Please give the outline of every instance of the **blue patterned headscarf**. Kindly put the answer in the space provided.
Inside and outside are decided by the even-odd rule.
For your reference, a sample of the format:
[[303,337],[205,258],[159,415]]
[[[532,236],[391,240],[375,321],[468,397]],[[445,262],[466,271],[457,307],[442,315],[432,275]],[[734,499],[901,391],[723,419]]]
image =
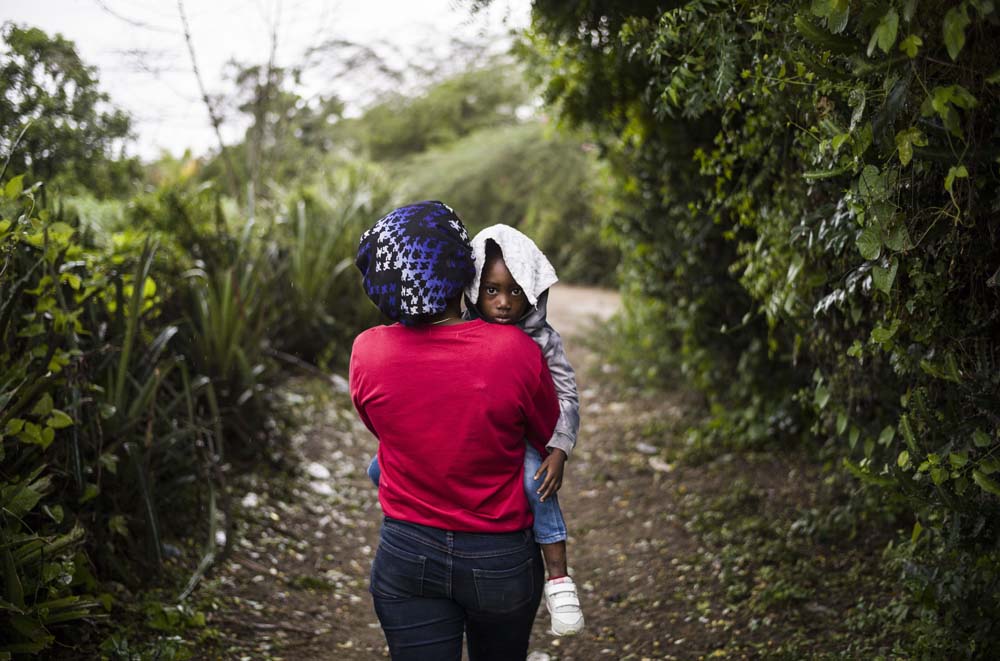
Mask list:
[[355,263],[363,276],[363,286],[368,296],[385,315],[406,325],[418,323],[419,317],[444,312],[447,301],[459,296],[475,273],[468,233],[456,213],[449,206],[437,201],[425,201],[398,208],[377,221],[375,225],[362,234]]

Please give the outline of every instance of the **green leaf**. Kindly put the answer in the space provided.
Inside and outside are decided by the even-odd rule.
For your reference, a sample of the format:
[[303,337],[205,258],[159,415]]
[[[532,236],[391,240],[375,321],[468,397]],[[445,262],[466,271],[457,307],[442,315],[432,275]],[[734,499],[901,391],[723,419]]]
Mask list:
[[949,453],[949,461],[953,468],[959,469],[965,466],[968,462],[968,458],[967,454],[963,452],[964,453]]
[[1000,68],[991,74],[987,78],[986,76],[985,82],[989,84],[1000,84]]
[[830,400],[831,394],[828,388],[821,384],[816,387],[814,397],[814,401],[820,410],[824,409]]
[[119,514],[111,517],[108,523],[109,529],[114,533],[126,538],[128,537],[128,528],[124,516]]
[[879,324],[872,330],[871,335],[872,340],[880,344],[884,344],[894,337],[900,326],[900,321],[898,318],[893,320],[893,321],[889,327],[885,327],[881,324]]
[[883,16],[875,30],[875,34],[878,46],[884,53],[889,53],[897,38],[899,19],[898,11],[894,8],[890,8],[888,12]]
[[965,31],[970,23],[966,6],[964,3],[960,5],[952,8],[946,13],[943,23],[943,38],[950,57],[954,62],[965,45]]
[[4,188],[4,196],[12,200],[18,197],[21,193],[23,189],[23,183],[24,175],[18,175],[8,181]]
[[5,583],[4,599],[19,608],[23,609],[25,605],[23,588],[10,548],[5,545],[0,551],[0,555],[2,555]]
[[931,468],[930,472],[931,478],[935,485],[940,485],[948,479],[949,475],[948,470],[939,466]]
[[61,275],[61,280],[69,285],[73,290],[77,291],[81,288],[82,280],[78,275],[71,273],[65,273]]
[[912,160],[914,146],[922,147],[927,145],[927,140],[922,131],[915,127],[911,127],[898,132],[895,137],[895,141],[901,163],[905,168]]
[[46,505],[42,509],[55,523],[60,524],[64,519],[64,511],[62,506],[57,504],[50,507]]
[[73,425],[74,423],[73,419],[66,413],[58,409],[53,409],[51,414],[46,423],[47,426],[55,429],[62,429]]
[[992,443],[988,435],[979,429],[976,429],[972,435],[975,446],[981,448],[989,447]]
[[867,165],[862,171],[858,179],[858,193],[870,204],[888,199],[889,193],[886,177],[880,172],[878,168],[872,165]]
[[41,443],[40,443],[43,450],[48,448],[54,440],[55,436],[55,430],[51,427],[47,426],[40,430]]
[[856,427],[852,427],[849,433],[849,445],[852,450],[855,447],[860,435],[860,430]]
[[1000,457],[990,456],[979,460],[979,470],[987,475],[1000,471]]
[[878,265],[873,268],[873,283],[876,289],[888,295],[890,293],[898,268],[898,261],[895,257],[890,260],[890,266],[886,268]]
[[920,48],[923,44],[922,39],[916,35],[909,35],[900,43],[899,50],[905,53],[910,59],[915,58]]
[[958,369],[957,362],[953,354],[949,352],[945,355],[944,365],[937,364],[926,359],[922,359],[919,364],[922,370],[934,377],[950,381],[957,383],[961,383],[961,375]]
[[912,245],[906,226],[900,222],[890,233],[885,242],[886,247],[895,252],[898,252],[911,249]]
[[32,415],[40,417],[50,414],[54,406],[53,400],[50,393],[46,392],[43,395],[31,410]]
[[960,85],[952,85],[947,88],[949,91],[949,102],[955,106],[966,110],[974,108],[978,105],[978,101],[975,96],[970,93],[967,89]]
[[848,22],[850,5],[849,0],[833,0],[831,12],[828,17],[828,26],[831,32],[838,34],[842,32],[846,27]]
[[881,248],[882,244],[879,229],[873,226],[869,226],[863,230],[856,240],[856,244],[859,251],[863,258],[867,260],[876,260],[881,254]]
[[962,178],[968,178],[969,174],[967,169],[963,164],[958,166],[953,166],[950,168],[945,181],[945,190],[950,193],[952,193],[955,179]]
[[86,503],[99,495],[100,491],[99,487],[95,484],[86,484],[84,491],[79,500],[80,504]]
[[117,474],[118,458],[116,455],[106,452],[101,454],[98,460],[101,464],[103,468],[113,474]]
[[883,446],[887,446],[891,443],[895,436],[896,430],[894,426],[886,425],[880,433],[877,443]]
[[844,467],[856,477],[866,483],[884,487],[892,486],[895,483],[892,479],[874,475],[867,469],[862,467],[858,464],[844,457],[842,461]]
[[980,488],[989,493],[996,496],[1000,496],[1000,485],[992,479],[988,477],[980,470],[974,470],[972,474],[973,479]]
[[909,421],[908,417],[905,413],[900,419],[899,430],[911,451],[915,453],[918,451],[915,443],[915,436]]
[[854,130],[863,117],[867,99],[864,88],[858,87],[850,91],[848,99],[848,104],[852,109],[852,113],[849,128],[849,132]]
[[897,464],[900,468],[905,469],[910,465],[910,456],[909,451],[904,449],[899,454],[897,458]]
[[916,543],[924,529],[918,520],[914,525],[912,530],[911,537],[911,543]]
[[812,13],[816,16],[827,18],[827,28],[836,35],[845,29],[848,21],[850,5],[850,0],[813,0],[811,8]]
[[837,414],[836,425],[836,431],[837,435],[842,435],[845,431],[847,427],[848,421],[847,415],[841,412]]

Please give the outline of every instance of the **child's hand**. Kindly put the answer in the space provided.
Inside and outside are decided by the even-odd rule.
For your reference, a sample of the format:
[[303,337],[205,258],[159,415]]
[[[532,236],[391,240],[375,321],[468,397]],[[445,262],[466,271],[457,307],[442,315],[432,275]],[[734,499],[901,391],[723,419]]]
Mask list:
[[542,463],[534,476],[534,480],[538,481],[544,472],[545,477],[537,492],[540,496],[540,501],[544,502],[548,497],[556,494],[561,487],[563,477],[564,465],[568,455],[562,450],[557,448],[552,450]]

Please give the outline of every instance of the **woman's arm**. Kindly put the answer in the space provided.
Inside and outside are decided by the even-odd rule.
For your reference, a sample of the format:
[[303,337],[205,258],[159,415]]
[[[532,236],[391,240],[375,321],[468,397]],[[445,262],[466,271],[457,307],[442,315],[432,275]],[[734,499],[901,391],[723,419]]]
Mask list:
[[359,354],[363,354],[363,346],[360,335],[354,342],[349,362],[349,389],[352,402],[359,416],[367,428],[378,438],[378,434],[365,410],[365,382],[363,370],[360,364]]

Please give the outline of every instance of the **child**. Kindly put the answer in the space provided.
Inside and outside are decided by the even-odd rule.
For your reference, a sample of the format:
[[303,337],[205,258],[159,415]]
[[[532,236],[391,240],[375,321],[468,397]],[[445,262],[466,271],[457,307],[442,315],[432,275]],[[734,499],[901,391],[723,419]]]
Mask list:
[[[560,336],[545,320],[548,288],[558,280],[549,261],[529,237],[512,227],[499,224],[483,229],[471,240],[477,274],[466,290],[466,318],[482,318],[491,323],[518,325],[539,345],[548,364],[559,399],[561,412],[552,438],[547,445],[549,453],[544,462],[534,447],[526,443],[524,478],[526,492],[534,517],[534,535],[541,547],[548,575],[544,590],[546,605],[552,618],[551,631],[556,635],[572,635],[583,629],[584,621],[575,584],[567,574],[566,527],[556,495],[561,485],[565,461],[575,445],[579,422],[579,404],[574,372],[566,357]],[[380,473],[376,457],[369,466],[368,473],[377,487]]]

